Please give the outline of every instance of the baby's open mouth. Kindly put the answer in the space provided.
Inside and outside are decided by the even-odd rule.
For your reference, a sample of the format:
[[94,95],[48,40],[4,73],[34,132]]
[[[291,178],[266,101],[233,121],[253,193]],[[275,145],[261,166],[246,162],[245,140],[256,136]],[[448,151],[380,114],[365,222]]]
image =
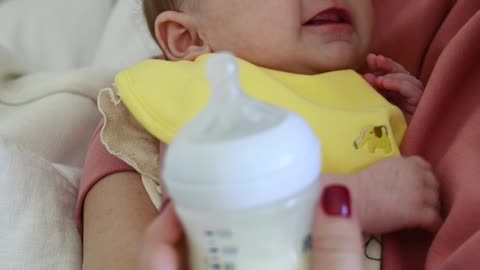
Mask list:
[[351,19],[350,15],[346,10],[337,8],[333,8],[323,11],[316,15],[304,24],[304,26],[315,26],[319,25],[336,24],[351,24]]

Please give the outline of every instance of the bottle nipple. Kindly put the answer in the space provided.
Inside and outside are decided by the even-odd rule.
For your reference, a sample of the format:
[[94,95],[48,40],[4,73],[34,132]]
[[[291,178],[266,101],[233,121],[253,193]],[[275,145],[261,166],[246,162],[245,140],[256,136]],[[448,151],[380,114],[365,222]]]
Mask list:
[[219,53],[214,55],[208,60],[207,67],[207,76],[211,86],[211,98],[205,109],[200,114],[187,129],[191,139],[205,142],[230,140],[248,136],[276,126],[287,117],[288,111],[275,106],[268,105],[251,98],[245,94],[241,87],[239,76],[239,69],[236,58],[229,53]]

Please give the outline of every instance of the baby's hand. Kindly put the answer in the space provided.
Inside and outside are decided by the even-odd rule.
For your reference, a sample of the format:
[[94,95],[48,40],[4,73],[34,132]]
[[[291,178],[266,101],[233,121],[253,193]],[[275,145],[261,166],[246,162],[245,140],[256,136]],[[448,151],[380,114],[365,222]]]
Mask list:
[[358,206],[359,217],[363,228],[366,232],[378,234],[390,232],[402,229],[421,228],[431,231],[438,230],[442,222],[439,213],[440,206],[439,193],[439,184],[429,164],[420,157],[410,157],[408,158],[392,158],[381,161],[359,173],[357,179],[351,179],[357,182],[355,199]]
[[365,80],[381,93],[389,101],[400,108],[404,114],[409,123],[414,114],[423,92],[424,88],[422,82],[413,76],[402,66],[391,59],[380,55],[370,54],[367,57],[368,73],[364,74]]

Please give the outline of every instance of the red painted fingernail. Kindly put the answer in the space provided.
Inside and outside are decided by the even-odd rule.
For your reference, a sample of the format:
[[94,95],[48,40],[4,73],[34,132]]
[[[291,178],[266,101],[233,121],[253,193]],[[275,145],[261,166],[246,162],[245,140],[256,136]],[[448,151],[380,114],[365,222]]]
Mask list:
[[327,215],[331,216],[347,218],[351,218],[351,201],[350,194],[349,190],[345,187],[341,185],[331,185],[333,186],[326,187],[323,193],[322,199],[322,203],[323,209]]

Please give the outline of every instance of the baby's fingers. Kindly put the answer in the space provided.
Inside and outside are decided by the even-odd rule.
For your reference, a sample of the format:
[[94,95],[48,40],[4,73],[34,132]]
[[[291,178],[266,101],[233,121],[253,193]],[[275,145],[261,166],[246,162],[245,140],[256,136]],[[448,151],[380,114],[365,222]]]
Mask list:
[[380,89],[393,91],[397,92],[406,98],[406,100],[409,104],[416,105],[418,104],[422,95],[423,89],[422,83],[409,75],[403,74],[388,74],[384,76],[378,77],[376,82]]
[[369,54],[366,59],[366,62],[368,67],[368,71],[372,73],[373,75],[378,76],[384,75],[390,72],[389,70],[383,70],[380,68],[379,67],[377,63],[377,55],[373,54]]
[[439,211],[441,206],[440,197],[440,186],[436,177],[432,171],[430,170],[426,170],[423,178],[424,200],[426,207],[430,207]]
[[430,231],[435,232],[439,229],[443,221],[440,215],[441,203],[440,199],[439,186],[436,178],[433,173],[429,171],[426,174],[424,178],[424,190],[423,194],[424,198],[424,204],[423,217],[422,224],[424,228]]
[[426,188],[424,192],[424,202],[426,207],[431,207],[431,208],[439,210],[440,208],[440,200],[438,190],[430,188]]
[[377,76],[373,75],[375,74],[369,73],[367,73],[363,75],[363,77],[373,88],[377,88],[377,86],[376,82]]
[[379,75],[394,73],[410,74],[404,67],[390,58],[388,58],[382,55],[369,54],[367,57],[367,64],[369,68],[374,74]]
[[419,225],[425,229],[432,232],[437,232],[440,228],[443,222],[442,218],[440,217],[438,209],[435,209],[430,207],[423,210],[421,224]]
[[411,75],[407,74],[399,73],[391,73],[393,74],[388,74],[382,77],[384,77],[399,80],[407,81],[411,83],[417,87],[421,89],[425,88],[424,87],[422,82],[415,77]]

